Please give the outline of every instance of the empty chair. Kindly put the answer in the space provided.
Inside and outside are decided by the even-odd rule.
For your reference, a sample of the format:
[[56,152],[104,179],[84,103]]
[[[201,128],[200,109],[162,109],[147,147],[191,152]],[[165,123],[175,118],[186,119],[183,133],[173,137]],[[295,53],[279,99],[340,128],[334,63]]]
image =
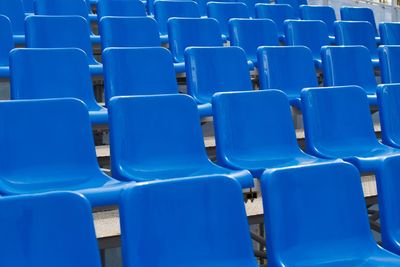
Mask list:
[[240,47],[193,47],[187,49],[185,55],[187,82],[188,93],[195,99],[197,103],[204,106],[204,114],[208,115],[212,115],[212,108],[211,103],[214,93],[219,92],[253,90],[250,74],[245,53]]
[[370,23],[373,27],[376,40],[378,43],[380,40],[376,24],[375,19],[374,13],[372,9],[367,7],[362,7],[344,6],[340,8],[340,10],[341,20],[346,21],[366,21]]
[[[121,216],[122,248],[123,262],[126,267],[140,266],[145,267],[153,267],[162,263],[163,267],[184,266],[220,266],[243,267],[254,267],[258,266],[254,257],[248,228],[249,228],[244,207],[242,193],[239,184],[226,177],[220,176],[212,176],[203,178],[176,180],[148,183],[129,188],[122,193],[120,212]],[[156,259],[151,251],[158,251]]]
[[146,11],[145,6],[142,1],[138,0],[100,0],[97,5],[97,13],[99,21],[102,17],[109,16],[146,16]]
[[388,157],[400,155],[400,150],[389,147],[380,143],[375,134],[367,96],[364,90],[357,86],[344,86],[342,87],[332,87],[304,89],[302,92],[302,106],[304,126],[306,139],[307,151],[315,156],[325,158],[340,158],[353,164],[362,172],[373,172],[378,169],[383,159]]
[[373,26],[369,22],[363,21],[339,21],[335,22],[336,42],[337,45],[347,46],[358,45],[364,46],[369,49],[371,59],[374,66],[377,67],[379,64],[378,52],[376,44],[374,35]]
[[286,44],[293,46],[300,45],[308,47],[311,50],[313,59],[316,67],[320,68],[322,67],[321,52],[321,47],[324,46],[329,45],[330,41],[327,27],[325,23],[321,21],[307,20],[286,20],[285,23],[285,28]]
[[368,266],[372,267],[387,266],[400,266],[400,257],[389,252],[378,246],[371,233],[360,177],[357,169],[347,163],[332,163],[325,165],[278,169],[265,173],[261,181],[263,200],[267,245],[268,263],[272,266],[308,266],[312,267],[323,266]]
[[300,7],[300,14],[302,19],[305,20],[319,20],[323,21],[326,25],[327,26],[330,40],[332,43],[335,41],[334,22],[336,21],[336,17],[335,10],[330,6],[320,6],[318,5],[314,6],[308,5],[304,5]]
[[279,45],[277,30],[275,23],[271,20],[267,19],[231,19],[229,24],[230,28],[230,46],[238,46],[244,49],[246,53],[248,59],[255,64],[257,64],[257,48],[260,46],[275,46]]
[[311,50],[303,46],[290,46],[286,47],[282,46],[277,46],[275,47],[260,47],[258,50],[259,74],[260,89],[264,90],[273,89],[277,89],[282,91],[289,97],[290,104],[300,109],[300,94],[302,89],[308,87],[314,87],[318,86],[317,75],[315,71]]
[[216,165],[209,160],[206,153],[197,107],[194,101],[190,96],[176,94],[172,95],[136,96],[114,97],[109,101],[110,119],[110,133],[111,167],[114,178],[125,180],[146,181],[222,174],[237,180],[244,188],[253,187],[253,178],[249,172],[244,170],[230,170]]
[[284,21],[288,19],[298,19],[298,17],[295,12],[295,11],[290,5],[282,4],[256,4],[256,14],[257,18],[261,18],[270,19],[276,23],[278,31],[278,36],[280,41],[284,42],[285,38],[284,31]]
[[383,22],[379,24],[379,29],[381,37],[381,43],[384,45],[400,45],[400,23],[398,22]]
[[255,18],[256,16],[255,9],[255,5],[259,3],[265,3],[267,4],[271,2],[270,0],[237,0],[237,2],[241,2],[247,5],[249,12],[249,14],[251,18]]
[[297,16],[300,16],[300,11],[299,9],[301,5],[308,5],[307,0],[276,0],[276,4],[287,4],[291,6],[294,9]]
[[26,15],[30,15],[34,13],[34,0],[23,0],[23,5],[24,11]]
[[91,208],[87,200],[81,195],[64,192],[52,193],[1,198],[0,203],[1,233],[3,242],[0,246],[1,250],[2,265],[6,267],[13,266],[36,266],[49,267],[53,266],[68,267],[72,266],[81,267],[87,266],[100,267],[101,263],[96,237]]
[[333,46],[328,46],[323,48],[321,53],[323,65],[324,81],[324,86],[337,86],[356,85],[362,87],[367,94],[371,104],[376,104],[376,90],[377,82],[374,73],[373,66],[370,59],[370,55],[368,49],[362,46],[349,46],[345,47]]
[[400,83],[400,46],[390,45],[384,45],[379,48],[380,66],[382,82],[385,83]]
[[217,162],[223,166],[234,169],[247,169],[257,178],[261,178],[265,169],[286,167],[315,164],[325,161],[306,154],[301,151],[297,143],[289,102],[286,95],[280,91],[275,90],[262,91],[217,93],[213,98],[214,124],[217,152]]
[[[89,36],[90,36],[87,21],[83,18],[79,16],[29,16],[26,20],[26,46],[30,48],[68,48],[73,47],[82,49],[86,54],[88,63],[90,66],[90,70],[93,75],[98,75],[102,74],[102,65],[94,58],[92,46]],[[64,29],[61,31],[58,29]]]
[[9,52],[14,48],[14,44],[11,26],[10,21],[6,16],[0,15],[0,29],[1,27],[0,36],[0,78],[9,77]]
[[0,1],[0,15],[3,15],[9,18],[11,25],[14,42],[18,44],[24,44],[25,42],[25,34],[24,23],[25,15],[22,0],[2,0],[4,1]]
[[75,48],[49,49],[42,49],[27,48],[23,49],[16,49],[11,52],[10,56],[11,78],[11,99],[31,99],[54,98],[67,98],[72,97],[80,99],[86,104],[90,114],[90,118],[93,124],[106,124],[108,121],[107,110],[98,104],[95,99],[86,55],[82,50]]
[[168,42],[168,25],[167,23],[169,18],[174,17],[183,17],[200,18],[200,11],[197,3],[193,1],[178,1],[180,0],[174,1],[169,0],[167,1],[156,1],[154,4],[154,16],[158,24],[162,42]]
[[249,14],[248,7],[244,3],[240,2],[208,2],[207,7],[208,17],[216,19],[219,23],[222,35],[224,39],[229,39],[229,20],[233,18],[249,18]]

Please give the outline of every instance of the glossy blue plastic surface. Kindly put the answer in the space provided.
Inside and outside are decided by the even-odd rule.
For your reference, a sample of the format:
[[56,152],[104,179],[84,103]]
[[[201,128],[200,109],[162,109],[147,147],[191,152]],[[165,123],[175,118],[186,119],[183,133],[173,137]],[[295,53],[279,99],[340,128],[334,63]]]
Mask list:
[[208,17],[214,18],[218,21],[220,26],[221,32],[225,38],[230,39],[229,32],[229,20],[235,18],[249,18],[250,16],[248,8],[244,3],[240,2],[208,2],[207,7]]
[[301,151],[297,143],[291,112],[288,100],[285,94],[277,90],[260,91],[217,93],[213,98],[214,124],[217,152],[217,159],[218,163],[229,168],[236,169],[246,169],[250,171],[255,178],[260,178],[265,169],[287,167],[301,165],[310,165],[325,161],[308,155]]
[[321,6],[317,5],[313,6],[309,5],[304,5],[300,7],[300,15],[303,20],[319,20],[323,21],[326,25],[327,26],[330,40],[333,42],[335,41],[334,22],[336,21],[336,17],[335,10],[330,6]]
[[380,143],[375,134],[368,101],[367,96],[362,88],[355,86],[344,86],[342,87],[308,88],[302,91],[302,107],[307,149],[307,152],[314,154],[316,156],[326,158],[340,158],[353,164],[362,172],[374,172],[379,167],[382,160],[390,156],[400,155],[400,150],[389,147]]
[[258,3],[265,3],[267,4],[272,2],[269,0],[238,0],[235,2],[241,2],[247,5],[250,17],[253,18],[257,17],[256,16],[255,5]]
[[369,22],[363,21],[337,21],[335,23],[336,45],[342,45],[346,46],[359,45],[364,46],[369,49],[371,59],[374,67],[379,67],[379,62],[378,53],[373,26]]
[[284,21],[288,19],[298,19],[298,15],[297,17],[295,10],[289,5],[279,4],[256,4],[256,14],[257,18],[261,18],[270,19],[275,22],[278,30],[278,34],[280,41],[284,41],[285,40],[284,31]]
[[171,53],[165,48],[160,47],[134,48],[118,48],[112,47],[104,50],[103,55],[104,67],[105,99],[107,104],[110,99],[115,96],[143,95],[166,94],[178,94],[178,87],[176,79],[176,75],[173,66],[173,59]]
[[376,36],[378,36],[378,33],[376,24],[374,14],[372,9],[367,7],[362,7],[344,6],[340,8],[340,12],[341,20],[346,21],[366,21],[370,23],[373,27],[375,35]]
[[[243,203],[242,191],[237,183],[226,177],[219,176],[201,178],[173,180],[143,184],[126,189],[122,194],[122,203],[120,208],[122,237],[122,253],[125,267],[150,267],[159,266],[168,267],[185,266],[198,267],[202,266],[235,267],[258,267],[253,255],[245,209]],[[157,257],[153,254],[157,250]]]
[[188,93],[195,99],[197,103],[205,105],[206,115],[212,115],[211,99],[216,92],[238,91],[253,90],[250,74],[245,53],[240,47],[193,47],[187,49],[185,55]]
[[24,0],[22,1],[23,3],[23,8],[26,15],[30,15],[34,13],[34,0]]
[[286,45],[297,46],[306,46],[311,50],[313,59],[316,67],[320,68],[322,67],[321,52],[321,47],[325,46],[330,44],[329,33],[326,25],[323,21],[313,20],[285,20],[285,27]]
[[[95,75],[98,75],[102,73],[102,64],[96,61],[93,54],[92,44],[90,38],[89,26],[86,20],[80,16],[41,16],[29,16],[26,20],[26,46],[30,48],[69,48],[73,47],[82,49],[87,54],[87,61],[90,66],[90,72]],[[58,29],[64,29],[61,31]]]
[[186,48],[192,46],[222,46],[223,44],[221,33],[218,22],[212,18],[170,18],[168,22],[169,42],[169,46],[172,53],[176,62],[184,62],[184,53]]
[[382,82],[385,83],[400,83],[400,46],[394,45],[385,45],[379,47],[380,66]]
[[71,193],[62,192],[2,198],[0,202],[0,213],[2,242],[0,246],[0,255],[3,267],[18,267],[29,266],[52,267],[56,266],[61,267],[85,267],[89,266],[96,267],[101,267],[100,258],[90,205],[81,195]]
[[299,7],[302,5],[308,5],[307,0],[276,0],[275,3],[278,4],[286,4],[291,6],[295,11],[296,16],[300,17],[300,12]]
[[253,186],[253,178],[249,172],[244,170],[240,171],[230,170],[216,165],[209,160],[206,153],[196,102],[190,96],[176,94],[173,95],[114,97],[110,102],[110,133],[111,165],[113,176],[119,179],[125,180],[144,181],[221,174],[237,180],[245,188]]
[[97,12],[99,21],[102,17],[109,16],[130,16],[134,17],[139,16],[146,16],[146,10],[145,6],[143,2],[139,0],[100,0],[97,5]]
[[400,23],[398,22],[383,22],[379,24],[379,29],[381,37],[381,43],[384,45],[400,45]]
[[300,93],[303,88],[308,87],[314,87],[318,86],[317,76],[315,69],[311,52],[306,46],[276,46],[274,47],[262,47],[258,48],[259,75],[260,89],[264,90],[271,89],[277,89],[283,91],[288,97],[291,104],[300,109]]
[[229,23],[230,31],[230,46],[238,46],[244,49],[246,53],[248,59],[255,64],[257,64],[257,48],[260,46],[275,46],[279,45],[278,35],[277,28],[275,24],[272,20],[266,19],[231,19]]
[[273,267],[295,266],[324,267],[389,267],[400,266],[400,257],[389,252],[378,246],[372,236],[359,173],[352,165],[344,163],[332,163],[330,164],[280,169],[265,173],[261,181],[262,187],[265,223],[267,242],[268,266]]
[[99,105],[95,99],[86,55],[82,50],[75,48],[45,49],[35,48],[13,49],[10,54],[11,80],[11,99],[32,99],[73,97],[81,100],[86,104],[90,114],[90,118],[93,124],[106,124],[108,121],[107,110]]
[[[109,177],[100,170],[97,160],[92,131],[87,109],[83,102],[76,99],[44,99],[39,100],[29,100],[5,101],[0,103],[0,123],[4,126],[0,130],[0,144],[2,148],[0,154],[0,195],[12,195],[56,191],[77,191],[83,193],[94,206],[117,204],[120,191],[124,184]],[[26,138],[28,128],[30,138]]]
[[20,0],[4,0],[0,1],[0,15],[3,15],[9,18],[11,25],[13,36],[14,42],[18,44],[24,44],[25,42],[25,35],[24,22],[25,16],[22,1]]
[[376,90],[377,82],[374,73],[374,69],[370,59],[370,55],[368,49],[362,46],[327,46],[322,48],[321,54],[323,66],[324,80],[324,86],[337,86],[356,85],[362,87],[368,95],[371,104],[376,104]]
[[1,28],[0,35],[0,77],[9,77],[9,52],[14,48],[14,44],[12,32],[11,25],[10,21],[6,16],[0,15],[0,30]]

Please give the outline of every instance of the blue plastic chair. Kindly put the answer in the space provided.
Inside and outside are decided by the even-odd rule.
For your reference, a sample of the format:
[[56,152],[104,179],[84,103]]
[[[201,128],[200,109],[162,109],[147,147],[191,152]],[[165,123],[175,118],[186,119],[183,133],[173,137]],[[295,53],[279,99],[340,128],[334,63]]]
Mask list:
[[256,14],[255,5],[259,3],[263,3],[267,4],[272,2],[269,0],[238,0],[235,2],[241,2],[247,5],[250,17],[253,18],[257,17],[256,16]]
[[311,50],[313,59],[316,67],[320,68],[322,67],[321,52],[321,47],[325,46],[330,44],[328,29],[326,25],[323,21],[309,20],[286,20],[285,23],[285,28],[286,44],[292,46],[306,46]]
[[[0,102],[0,123],[4,126],[0,130],[0,144],[2,148],[0,154],[1,163],[0,178],[0,195],[15,195],[57,191],[76,191],[85,195],[94,206],[100,206],[117,204],[119,195],[125,184],[109,177],[100,170],[97,160],[93,137],[87,108],[83,102],[76,99],[41,99],[37,100],[26,100],[6,101]],[[26,138],[28,128],[30,138]]]
[[244,3],[240,2],[208,2],[207,5],[208,17],[216,19],[219,23],[222,35],[223,35],[223,39],[230,39],[229,32],[229,20],[235,18],[249,18],[250,16],[248,8]]
[[380,66],[382,82],[385,83],[400,83],[400,46],[394,45],[385,45],[379,47]]
[[[238,183],[224,176],[212,176],[202,178],[173,180],[143,184],[124,190],[121,196],[122,202],[120,206],[122,238],[122,252],[124,266],[129,267],[139,266],[144,267],[153,267],[161,264],[163,267],[185,266],[256,267],[258,266],[253,255],[245,209],[243,203],[242,192]],[[157,251],[157,257],[154,257],[153,251]]]
[[285,41],[284,28],[284,21],[288,19],[298,19],[298,17],[295,12],[295,11],[290,5],[278,4],[256,4],[256,16],[257,18],[261,18],[270,19],[276,23],[278,31],[278,36],[280,41],[283,42]]
[[0,30],[1,28],[0,35],[0,77],[5,78],[5,77],[9,77],[9,52],[14,48],[14,44],[11,26],[10,20],[6,17],[2,15],[0,15]]
[[[87,54],[87,61],[90,67],[90,72],[94,75],[100,75],[103,71],[103,66],[94,58],[92,46],[90,39],[90,33],[88,29],[88,25],[86,20],[79,16],[29,16],[26,20],[26,46],[30,48],[69,48],[73,47],[82,49]],[[64,29],[61,31],[58,29]]]
[[283,91],[289,97],[290,104],[300,109],[300,94],[302,89],[308,87],[314,87],[318,86],[317,75],[315,69],[311,51],[307,47],[301,46],[276,46],[274,47],[260,47],[258,50],[259,74],[260,89],[264,90],[275,89]]
[[300,16],[300,11],[299,9],[301,5],[308,5],[307,0],[275,0],[276,4],[286,4],[291,6],[295,11],[296,16]]
[[303,20],[319,20],[323,21],[326,25],[328,29],[329,37],[331,43],[334,43],[335,41],[334,22],[338,19],[336,19],[336,15],[334,10],[333,7],[329,6],[320,6],[302,5],[304,6],[300,6],[299,11],[300,9],[300,15]]
[[368,95],[369,100],[372,105],[376,105],[376,90],[377,82],[374,73],[374,69],[370,59],[370,55],[368,49],[362,46],[328,46],[322,48],[321,54],[323,66],[324,80],[324,86],[337,86],[356,85],[362,87]]
[[341,20],[346,21],[366,21],[370,23],[373,26],[376,42],[380,43],[380,40],[375,19],[374,13],[372,9],[367,7],[358,7],[348,6],[344,6],[340,8],[340,10]]
[[65,98],[72,97],[80,99],[86,104],[90,114],[90,118],[93,124],[108,124],[108,119],[107,110],[97,103],[94,96],[91,78],[87,62],[86,54],[81,50],[76,48],[44,49],[27,48],[23,49],[15,49],[10,53],[11,81],[11,99],[31,99],[54,98]]
[[360,266],[376,267],[385,266],[389,267],[400,266],[400,257],[389,252],[378,246],[372,236],[359,173],[352,165],[344,163],[335,163],[323,165],[278,169],[265,173],[261,181],[267,243],[268,265],[273,266],[303,266],[316,267],[327,266],[331,267]]
[[61,192],[43,194],[20,196],[4,198],[0,199],[0,212],[2,244],[0,246],[0,255],[3,266],[33,266],[50,267],[54,266],[65,267],[75,266],[80,267],[87,266],[100,267],[101,263],[90,204],[82,195],[71,193]]
[[180,1],[178,0],[174,1],[170,0],[166,1],[161,0],[157,0],[154,4],[154,17],[158,23],[160,34],[161,40],[164,44],[168,42],[168,19],[174,17],[183,17],[200,18],[200,12],[198,4],[194,1]]
[[[1,1],[0,2],[0,15],[3,15],[9,18],[11,25],[13,37],[14,42],[18,44],[24,44],[25,42],[25,34],[24,23],[25,15],[22,0],[3,0]],[[7,30],[8,26],[6,29]]]
[[257,48],[260,46],[275,46],[279,45],[278,35],[277,28],[275,24],[272,20],[266,19],[231,19],[229,23],[230,31],[230,46],[238,46],[245,50],[247,57],[253,64],[257,65]]
[[400,45],[400,23],[398,22],[383,22],[379,24],[379,29],[381,37],[381,43],[384,45]]
[[221,33],[218,22],[214,19],[210,18],[170,18],[168,22],[169,47],[176,63],[180,63],[180,65],[174,65],[179,69],[185,69],[184,57],[185,49],[191,46],[223,46],[223,42]]
[[400,150],[381,144],[378,140],[375,134],[367,96],[364,90],[357,86],[345,86],[341,87],[332,87],[304,89],[301,95],[304,126],[306,139],[307,151],[315,156],[325,158],[340,158],[353,164],[362,172],[373,172],[378,169],[383,159],[394,156],[400,156]]
[[23,7],[25,14],[25,15],[29,15],[34,14],[34,0],[23,0]]
[[374,35],[373,26],[369,22],[363,21],[335,21],[336,43],[337,45],[348,46],[359,45],[364,46],[369,49],[371,59],[374,67],[379,67],[379,61],[378,52]]
[[136,96],[114,97],[109,101],[110,117],[110,132],[111,168],[114,177],[121,180],[147,181],[198,176],[219,175],[226,175],[238,181],[245,189],[253,186],[253,178],[249,172],[244,170],[231,170],[216,165],[209,160],[206,153],[196,104],[190,96],[175,94],[172,95]]
[[213,95],[217,92],[238,91],[253,90],[250,74],[245,53],[240,47],[191,47],[186,50],[185,56],[187,80],[187,88],[188,92],[196,101],[202,107],[199,107],[201,115],[212,116],[212,107],[211,103]]
[[216,93],[213,98],[214,124],[217,152],[217,160],[220,165],[233,169],[246,169],[250,171],[255,178],[260,178],[265,170],[271,168],[281,168],[302,165],[311,165],[326,161],[308,155],[301,151],[297,143],[289,102],[286,95],[280,91],[276,90],[261,91]]
[[107,16],[146,16],[146,10],[145,6],[143,2],[139,0],[100,0],[97,5],[97,17],[99,20],[104,17]]

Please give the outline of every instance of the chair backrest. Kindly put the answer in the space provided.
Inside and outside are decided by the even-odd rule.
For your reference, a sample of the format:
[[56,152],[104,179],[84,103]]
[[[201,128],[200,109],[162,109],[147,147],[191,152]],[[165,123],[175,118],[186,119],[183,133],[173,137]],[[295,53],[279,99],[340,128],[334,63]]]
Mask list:
[[325,46],[330,44],[329,35],[328,29],[326,25],[323,21],[313,20],[286,20],[285,23],[285,27],[286,45],[297,46],[295,45],[300,45],[308,47],[311,50],[313,58],[319,60],[321,59],[321,47]]
[[379,48],[380,67],[381,73],[382,83],[400,83],[400,45],[384,45]]
[[[263,176],[261,183],[262,187],[264,212],[267,241],[267,249],[269,264],[276,266],[291,266],[295,265],[306,266],[310,264],[323,265],[329,265],[340,264],[340,259],[351,265],[363,261],[362,257],[378,249],[370,230],[368,217],[363,194],[359,172],[355,167],[347,163],[339,162],[335,163],[272,170]],[[352,218],[346,221],[341,218]],[[357,248],[356,252],[350,248]]]
[[9,18],[10,21],[13,34],[23,35],[25,34],[25,30],[24,25],[25,15],[22,0],[2,0],[4,1],[0,1],[0,15],[3,15]]
[[[301,46],[277,46],[273,47],[260,47],[258,50],[259,74],[260,89],[277,89],[283,91],[291,98],[295,97],[298,98],[302,89],[306,87],[314,87],[318,86],[317,78],[311,52],[307,47]],[[281,74],[285,72],[285,76]]]
[[15,49],[10,53],[11,95],[11,99],[32,99],[55,98],[64,98],[73,97],[82,100],[88,107],[91,110],[99,109],[100,107],[95,100],[89,68],[86,55],[82,50],[75,48],[45,49],[36,48],[22,48],[20,49]]
[[294,8],[295,12],[297,16],[301,16],[300,15],[299,7],[302,5],[308,5],[307,0],[276,0],[276,4],[287,4]]
[[250,17],[249,13],[248,8],[244,3],[240,2],[208,2],[207,5],[208,17],[216,19],[219,23],[222,34],[229,38],[229,20],[233,18],[248,18]]
[[373,26],[369,22],[363,21],[335,21],[335,26],[336,44],[339,45],[349,46],[354,45],[361,45],[366,47],[370,51],[371,57],[376,58],[378,57],[378,53],[377,48]]
[[69,48],[73,47],[82,49],[86,53],[89,64],[97,64],[93,54],[92,44],[90,38],[90,33],[88,24],[86,20],[80,16],[29,16],[26,20],[26,46],[30,48]]
[[337,19],[336,20],[336,15],[334,10],[333,7],[329,6],[318,6],[304,5],[300,7],[300,14],[302,19],[305,20],[320,20],[324,22],[327,26],[329,35],[333,36],[335,35],[334,30],[334,23]]
[[107,104],[110,99],[115,96],[142,95],[165,94],[174,94],[178,93],[178,89],[172,56],[166,48],[159,47],[133,48],[117,48],[113,47],[104,50],[103,55],[104,65],[105,99]]
[[188,93],[194,97],[198,103],[207,103],[211,102],[212,97],[216,92],[237,91],[253,90],[249,69],[245,52],[240,47],[193,47],[187,49],[185,55],[185,63],[187,77]]
[[39,266],[46,267],[57,266],[64,267],[71,266],[82,267],[86,266],[101,267],[100,258],[91,211],[90,203],[81,195],[69,192],[52,193],[9,197],[0,199],[1,236],[3,240],[0,253],[3,266]]
[[398,22],[383,22],[379,24],[379,29],[381,37],[381,43],[384,45],[400,45],[400,23]]
[[[123,191],[120,210],[121,216],[122,242],[122,250],[124,266],[129,267],[137,266],[152,267],[161,265],[166,267],[181,266],[239,266],[256,267],[257,265],[254,258],[242,196],[242,192],[238,183],[229,178],[221,176],[211,176],[192,179],[172,180],[148,183],[132,187]],[[156,258],[152,251],[158,251]]]
[[145,6],[142,1],[138,0],[99,0],[97,4],[97,11],[98,19],[107,16],[130,16],[134,17],[139,16],[146,16],[146,10]]
[[157,0],[154,4],[154,16],[159,26],[159,30],[161,34],[166,35],[168,32],[168,19],[174,17],[183,17],[200,18],[200,12],[198,4],[194,1],[181,1],[177,0],[173,1],[169,0],[167,1],[161,0]]
[[34,0],[23,0],[23,5],[24,11],[27,15],[27,13],[32,14],[34,13]]
[[272,2],[269,0],[238,0],[235,2],[241,2],[247,5],[250,17],[253,18],[257,17],[256,16],[255,5],[259,3],[263,3],[267,4]]
[[298,17],[295,12],[295,11],[290,5],[284,4],[256,4],[256,14],[257,18],[263,18],[270,19],[276,23],[278,31],[278,34],[282,36],[284,35],[284,21],[288,19],[298,19]]
[[159,47],[161,44],[157,23],[153,18],[147,17],[104,17],[100,19],[99,30],[101,37],[102,49],[105,49],[109,47]]
[[373,66],[370,59],[370,55],[368,49],[362,46],[327,46],[322,48],[321,56],[323,65],[324,81],[325,86],[334,86],[357,85],[363,88],[368,94],[375,94],[377,83],[374,73]]
[[89,12],[86,0],[67,0],[69,1],[63,0],[34,0],[35,12],[36,15],[44,15],[65,16],[72,15],[81,16],[87,20],[88,20]]
[[357,86],[344,86],[342,87],[335,87],[313,88],[303,90],[301,95],[304,126],[306,138],[307,151],[319,156],[336,158],[336,151],[350,151],[369,151],[372,147],[376,147],[378,143],[374,130],[372,119],[370,115],[369,103],[365,91],[361,88]]
[[378,33],[375,18],[374,13],[372,9],[367,7],[358,7],[344,6],[340,8],[340,10],[341,20],[346,21],[366,21],[370,23],[373,27],[375,35],[376,36],[378,36]]
[[221,33],[218,22],[212,18],[170,18],[168,22],[169,41],[169,45],[175,61],[180,62],[184,62],[184,53],[186,48],[192,46],[222,46],[223,44]]
[[266,19],[231,19],[229,24],[230,28],[230,42],[231,46],[238,46],[245,50],[247,56],[249,60],[253,62],[257,62],[257,48],[260,46],[275,46],[279,45],[278,34],[276,24],[272,20]]
[[120,179],[126,179],[124,175],[127,171],[131,174],[137,173],[139,179],[145,171],[148,178],[153,173],[156,180],[161,172],[162,176],[174,178],[174,169],[196,168],[196,166],[202,165],[208,160],[205,149],[197,106],[191,96],[175,94],[173,95],[134,96],[116,97],[112,98],[109,103],[109,112],[111,163],[112,172],[114,177]]
[[10,20],[5,16],[4,15],[0,15],[0,29],[1,27],[0,36],[0,66],[9,66],[9,52],[14,48],[14,44]]

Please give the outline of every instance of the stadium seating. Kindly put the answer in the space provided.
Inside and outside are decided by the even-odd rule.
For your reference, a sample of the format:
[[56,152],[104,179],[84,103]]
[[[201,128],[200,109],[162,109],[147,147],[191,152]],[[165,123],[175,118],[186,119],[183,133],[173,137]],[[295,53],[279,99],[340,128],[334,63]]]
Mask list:
[[14,42],[18,44],[24,44],[25,42],[25,35],[24,22],[25,16],[22,1],[18,0],[19,1],[13,0],[2,0],[4,1],[0,1],[0,15],[3,15],[9,18],[11,25]]
[[275,46],[279,45],[278,35],[277,28],[275,24],[272,20],[266,19],[231,19],[229,23],[230,31],[230,46],[238,46],[245,50],[248,59],[255,65],[257,65],[257,48],[260,46]]
[[75,48],[47,49],[23,48],[25,49],[15,49],[10,53],[11,99],[31,99],[54,98],[67,98],[72,97],[80,99],[86,104],[90,114],[90,118],[93,124],[107,124],[108,120],[107,110],[99,105],[95,99],[86,55],[82,50]]
[[396,22],[384,22],[379,24],[379,29],[381,36],[381,43],[384,45],[400,45],[400,23]]
[[380,65],[382,82],[385,83],[400,83],[400,46],[384,45],[379,48]]
[[364,89],[368,96],[371,105],[376,105],[376,90],[377,82],[374,73],[373,66],[370,59],[370,55],[368,49],[362,46],[349,46],[345,47],[335,46],[328,46],[322,48],[321,56],[323,65],[324,81],[325,86],[336,86],[357,85]]
[[[123,262],[125,267],[139,266],[144,267],[153,267],[159,265],[166,267],[181,266],[207,266],[258,267],[253,254],[241,190],[239,185],[231,179],[221,176],[215,176],[194,179],[170,180],[143,184],[124,190],[121,197],[120,217],[121,221]],[[154,251],[158,253],[154,257]]]
[[8,77],[9,77],[9,52],[14,48],[14,44],[11,26],[10,22],[8,18],[2,15],[0,15],[0,29],[1,27],[0,36],[0,76],[1,78]]
[[[86,20],[79,16],[29,16],[26,20],[26,46],[30,48],[68,48],[73,47],[82,49],[87,54],[87,61],[90,67],[90,72],[94,75],[101,75],[103,71],[103,66],[94,58],[92,46],[90,39],[90,33],[88,29],[89,28]],[[61,31],[58,29],[64,29]]]
[[323,266],[376,266],[400,266],[400,257],[388,252],[377,245],[371,233],[359,173],[353,166],[345,163],[332,163],[324,165],[300,167],[272,170],[264,174],[261,181],[262,187],[268,259],[268,266],[308,266],[312,267]]
[[250,171],[255,178],[261,178],[262,174],[266,169],[273,168],[282,168],[303,165],[312,165],[327,161],[322,160],[306,154],[300,150],[296,139],[289,102],[286,95],[280,91],[276,90],[260,90],[262,91],[217,93],[213,98],[214,124],[217,152],[217,160],[219,164],[228,168],[237,169],[246,169]]
[[284,21],[288,19],[298,19],[298,17],[295,12],[295,11],[291,6],[282,4],[256,4],[256,16],[257,18],[261,18],[270,19],[276,23],[278,31],[278,36],[280,41],[283,42],[285,41],[284,28]]
[[97,16],[99,21],[102,17],[109,16],[133,16],[131,17],[140,16],[146,16],[146,10],[145,6],[142,1],[138,0],[100,0],[97,5]]
[[101,267],[100,258],[90,204],[80,195],[72,193],[62,192],[53,193],[19,196],[0,199],[0,231],[3,241],[0,246],[0,255],[3,267],[17,266],[68,267],[74,266],[79,267],[89,266],[96,267]]
[[30,15],[34,13],[34,0],[23,0],[23,7],[25,14],[26,15]]
[[295,11],[296,16],[300,17],[300,11],[299,9],[301,5],[307,5],[307,0],[275,0],[276,4],[286,4],[291,6]]
[[370,112],[367,96],[364,90],[357,86],[345,86],[341,87],[330,87],[310,89],[304,89],[301,96],[304,125],[307,149],[308,152],[318,157],[327,158],[340,158],[353,164],[362,172],[374,172],[380,167],[382,160],[388,157],[396,156],[400,156],[400,150],[381,144],[376,137]]
[[221,174],[237,180],[245,188],[253,187],[253,178],[250,173],[244,170],[230,170],[216,165],[208,159],[205,149],[197,107],[193,99],[188,95],[170,95],[144,96],[116,97],[112,98],[109,103],[110,121],[110,136],[111,166],[113,177],[122,180],[146,181],[199,176],[217,175]]
[[330,44],[329,35],[327,27],[325,23],[321,21],[309,20],[285,20],[285,27],[286,45],[295,46],[306,46],[311,50],[313,59],[316,67],[320,69],[322,67],[321,52],[321,47],[325,46]]
[[370,23],[373,26],[376,42],[380,43],[380,40],[378,32],[373,11],[371,8],[363,7],[354,7],[344,6],[340,8],[340,10],[341,20],[346,21],[366,21]]
[[300,14],[302,19],[305,20],[319,20],[323,21],[326,25],[328,29],[329,36],[331,43],[334,43],[335,41],[334,22],[336,21],[336,17],[335,10],[330,6],[318,6],[304,5],[300,7]]
[[229,34],[229,20],[233,18],[250,18],[248,7],[244,3],[240,2],[208,2],[207,7],[208,17],[216,19],[219,23],[222,35],[223,35],[223,39],[230,39]]
[[256,16],[255,5],[258,3],[265,3],[267,4],[271,2],[270,0],[237,0],[237,2],[241,2],[247,5],[250,17],[253,18],[257,17]]
[[192,47],[185,50],[185,55],[187,82],[187,88],[188,92],[196,101],[200,105],[199,109],[201,116],[208,116],[212,115],[212,108],[211,103],[214,93],[219,92],[253,90],[250,74],[245,53],[240,47]]
[[[262,62],[259,66],[259,75],[260,89],[264,90],[273,89],[277,89],[282,91],[289,97],[290,104],[300,109],[300,93],[303,88],[310,87],[314,87],[318,86],[317,75],[315,71],[311,50],[303,46],[290,46],[286,47],[280,46],[274,47],[260,47],[258,50],[258,62]],[[286,75],[282,75],[283,72]]]

